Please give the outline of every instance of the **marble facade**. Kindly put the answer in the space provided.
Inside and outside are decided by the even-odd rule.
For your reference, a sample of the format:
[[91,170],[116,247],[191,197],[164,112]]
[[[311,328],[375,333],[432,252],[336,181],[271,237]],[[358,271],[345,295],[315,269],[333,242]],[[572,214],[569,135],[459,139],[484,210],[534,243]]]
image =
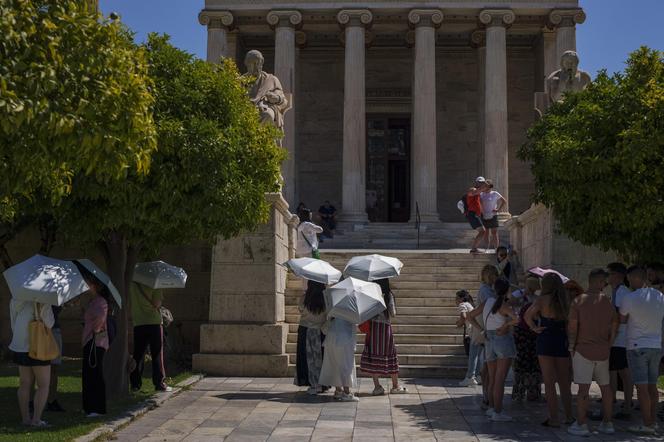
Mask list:
[[266,71],[275,72],[295,99],[286,123],[284,145],[290,156],[283,166],[284,196],[292,207],[301,200],[314,209],[328,198],[341,212],[342,219],[355,223],[367,221],[367,183],[372,165],[367,156],[367,118],[374,115],[403,117],[410,120],[408,195],[412,222],[416,202],[424,222],[461,221],[454,205],[476,175],[492,178],[498,190],[509,198],[509,211],[519,214],[528,208],[533,186],[529,168],[515,157],[518,149],[525,140],[525,131],[537,116],[533,110],[533,93],[543,91],[545,77],[558,67],[559,54],[576,48],[575,25],[586,19],[576,0],[446,1],[413,1],[377,0],[332,2],[320,0],[207,0],[198,20],[208,28],[208,61],[215,62],[223,56],[239,61],[249,49],[260,49],[266,57]]

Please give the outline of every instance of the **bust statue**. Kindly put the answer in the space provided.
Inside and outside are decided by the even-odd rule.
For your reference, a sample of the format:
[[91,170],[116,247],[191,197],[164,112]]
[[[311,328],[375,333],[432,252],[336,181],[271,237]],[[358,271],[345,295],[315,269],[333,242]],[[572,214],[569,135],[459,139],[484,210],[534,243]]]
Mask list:
[[276,76],[263,71],[264,58],[261,52],[257,50],[251,50],[246,55],[245,60],[245,64],[247,71],[245,75],[255,79],[255,81],[250,87],[248,92],[250,99],[259,110],[262,123],[271,124],[280,129],[283,129],[284,121],[284,114],[290,109],[290,105],[279,80]]
[[555,71],[549,75],[546,81],[546,87],[548,94],[550,104],[563,101],[564,94],[568,92],[577,92],[583,90],[591,81],[590,75],[586,72],[578,69],[579,61],[577,53],[573,51],[565,51],[561,58],[561,69]]

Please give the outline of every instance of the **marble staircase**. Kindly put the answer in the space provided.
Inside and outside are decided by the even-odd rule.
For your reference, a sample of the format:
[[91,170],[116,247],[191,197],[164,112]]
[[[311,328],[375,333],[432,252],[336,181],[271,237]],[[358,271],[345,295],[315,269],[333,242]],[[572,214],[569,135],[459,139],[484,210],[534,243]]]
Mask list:
[[[479,275],[481,267],[493,260],[493,254],[470,255],[466,250],[376,250],[357,249],[353,250],[322,250],[322,257],[341,271],[351,257],[375,252],[397,257],[404,262],[404,268],[400,277],[393,279],[391,284],[397,304],[397,316],[392,320],[401,368],[401,377],[464,377],[466,361],[463,345],[463,329],[454,326],[458,316],[455,303],[455,292],[464,288],[475,294],[479,287]],[[289,373],[294,374],[298,323],[299,315],[297,305],[305,287],[302,280],[289,274],[285,299],[286,321],[289,325],[289,330],[286,347],[289,358]],[[358,332],[356,358],[358,364],[364,341],[364,335]]]

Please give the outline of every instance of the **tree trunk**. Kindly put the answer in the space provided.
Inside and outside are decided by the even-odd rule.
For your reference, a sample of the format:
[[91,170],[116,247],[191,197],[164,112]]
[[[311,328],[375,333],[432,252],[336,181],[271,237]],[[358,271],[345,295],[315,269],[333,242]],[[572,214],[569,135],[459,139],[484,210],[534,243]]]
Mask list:
[[128,293],[125,278],[127,263],[127,254],[128,250],[126,238],[121,233],[113,232],[108,237],[104,245],[104,253],[108,274],[121,295],[123,305],[116,316],[117,324],[117,334],[105,357],[104,364],[107,398],[112,399],[118,399],[128,396],[129,388],[128,369],[128,318],[127,307]]

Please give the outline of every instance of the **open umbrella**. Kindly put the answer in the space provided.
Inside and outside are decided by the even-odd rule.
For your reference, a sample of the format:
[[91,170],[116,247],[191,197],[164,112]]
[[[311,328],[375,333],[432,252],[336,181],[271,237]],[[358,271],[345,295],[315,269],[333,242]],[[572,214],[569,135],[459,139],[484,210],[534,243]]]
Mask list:
[[344,270],[344,276],[349,276],[366,281],[371,281],[398,276],[403,266],[402,262],[396,258],[384,256],[377,254],[358,256],[354,257],[349,261]]
[[88,259],[79,259],[73,261],[79,264],[83,267],[93,275],[103,284],[108,288],[113,298],[119,307],[122,307],[121,297],[119,292],[112,282],[109,276],[102,271],[95,263]]
[[363,281],[351,277],[325,290],[325,298],[329,317],[333,317],[340,318],[355,324],[359,324],[371,318],[384,311],[386,307],[380,286],[376,283]]
[[89,290],[89,286],[86,283],[80,271],[72,261],[56,259],[37,254],[26,260],[8,269],[3,273],[13,298],[17,300],[35,302],[52,305],[59,306]]
[[529,273],[539,277],[542,277],[548,273],[552,273],[556,274],[561,278],[563,283],[569,282],[569,278],[558,272],[552,269],[544,269],[540,267],[534,267],[530,269],[529,268],[528,273]]
[[187,274],[184,269],[166,263],[162,261],[154,261],[152,262],[145,262],[136,264],[134,271],[133,280],[134,281],[154,289],[184,288],[187,280]]
[[340,280],[342,275],[340,271],[335,268],[325,261],[318,259],[307,257],[291,259],[284,264],[297,276],[307,280],[310,280],[328,285],[336,283]]

